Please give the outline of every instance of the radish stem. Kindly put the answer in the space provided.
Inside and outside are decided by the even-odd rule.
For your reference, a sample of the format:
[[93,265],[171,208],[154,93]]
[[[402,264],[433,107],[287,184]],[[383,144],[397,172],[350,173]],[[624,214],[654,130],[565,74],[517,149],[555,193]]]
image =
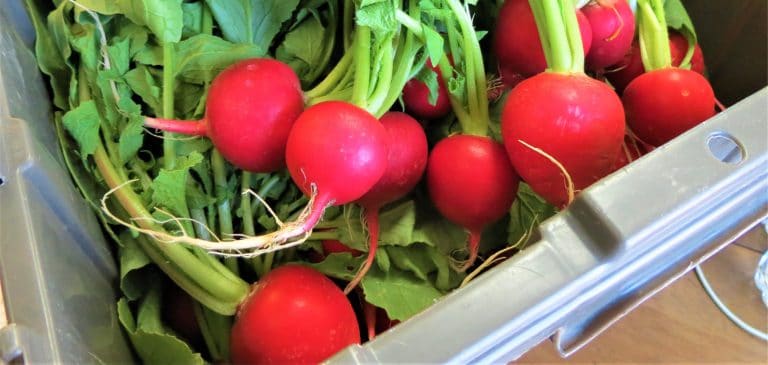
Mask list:
[[364,109],[367,109],[367,99],[370,80],[370,58],[371,31],[369,27],[365,26],[361,26],[356,30],[355,61],[355,72],[352,99],[352,103]]
[[669,37],[665,18],[663,1],[654,0],[640,0],[638,3],[638,13],[639,35],[642,61],[646,72],[658,69],[671,67],[671,53],[669,43]]

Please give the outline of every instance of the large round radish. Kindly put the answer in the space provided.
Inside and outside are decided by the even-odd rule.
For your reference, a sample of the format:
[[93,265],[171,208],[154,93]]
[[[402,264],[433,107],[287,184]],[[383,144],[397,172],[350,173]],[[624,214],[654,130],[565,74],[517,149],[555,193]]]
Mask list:
[[379,227],[379,209],[384,205],[401,198],[413,189],[420,180],[423,174],[427,163],[428,149],[426,136],[420,124],[407,114],[398,112],[388,112],[382,116],[380,120],[386,131],[388,149],[387,158],[387,166],[383,176],[379,180],[366,194],[356,201],[363,207],[369,238],[369,243],[367,259],[354,278],[350,281],[345,290],[348,293],[359,283],[372,265],[378,245]]
[[713,89],[707,80],[701,75],[695,71],[673,68],[665,68],[645,73],[636,78],[627,86],[622,97],[629,127],[633,130],[637,137],[644,142],[656,146],[660,146],[715,114],[715,99]]
[[427,184],[430,197],[440,213],[449,220],[465,228],[469,234],[469,258],[463,269],[470,267],[476,259],[482,229],[507,214],[516,196],[519,180],[513,169],[502,145],[487,137],[467,135],[454,135],[444,139],[437,143],[430,154],[427,167]]
[[[610,173],[625,134],[624,114],[620,98],[606,84],[579,74],[544,73],[525,80],[513,89],[507,99],[502,116],[502,134],[509,157],[515,169],[523,180],[529,184],[533,190],[553,205],[560,207],[567,205],[574,191],[569,191],[566,173],[570,178],[576,191],[581,190]],[[561,170],[553,160],[561,164],[565,171]]]
[[585,60],[588,69],[599,70],[621,61],[631,46],[635,31],[635,19],[631,8],[626,0],[614,0],[606,2],[591,2],[581,9],[583,13],[589,22],[592,33],[592,39],[591,46]]
[[[637,77],[645,72],[645,69],[642,62],[641,53],[637,40],[635,40],[623,59],[618,63],[610,67],[612,69],[604,74],[618,92],[622,93],[629,83]],[[682,34],[670,30],[669,34],[672,65],[678,67],[688,51],[688,41]],[[699,45],[696,43],[690,64],[690,69],[704,76],[706,67],[702,51]]]
[[379,121],[368,112],[352,104],[339,101],[329,101],[316,104],[306,109],[295,122],[288,138],[286,152],[286,162],[293,181],[306,194],[312,197],[312,205],[309,215],[303,225],[304,231],[308,233],[321,217],[324,209],[330,205],[343,205],[354,201],[366,194],[384,174],[387,162],[387,132]]
[[360,336],[356,316],[350,303],[341,290],[329,279],[319,272],[309,267],[296,265],[286,265],[274,269],[255,284],[250,294],[241,306],[231,333],[231,356],[233,364],[300,364],[319,363],[349,345],[360,343]]
[[[544,71],[547,66],[538,31],[528,0],[507,0],[500,9],[494,34],[493,49],[500,65],[504,72],[510,74],[518,73],[526,77],[531,76]],[[587,19],[581,11],[575,9],[582,38],[584,53],[588,53],[592,40],[592,32]]]
[[437,74],[438,85],[437,94],[437,98],[434,104],[429,103],[429,89],[425,83],[415,78],[408,81],[403,88],[402,95],[404,105],[407,112],[419,118],[432,119],[440,118],[448,114],[451,110],[451,106],[446,86],[439,69],[428,61],[427,67]]
[[285,156],[286,140],[294,122],[304,108],[303,95],[299,79],[290,67],[281,62],[265,58],[258,58],[241,61],[232,65],[216,76],[211,85],[206,102],[205,117],[198,121],[183,121],[154,118],[145,118],[145,126],[172,132],[209,137],[224,158],[235,166],[244,170],[255,172],[272,172],[285,167]]

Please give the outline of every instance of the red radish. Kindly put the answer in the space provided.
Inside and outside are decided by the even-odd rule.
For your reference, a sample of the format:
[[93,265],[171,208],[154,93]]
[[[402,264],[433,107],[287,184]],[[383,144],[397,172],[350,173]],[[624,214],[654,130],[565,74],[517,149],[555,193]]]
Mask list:
[[244,170],[255,172],[272,172],[285,167],[285,151],[288,135],[295,120],[303,110],[304,102],[300,82],[294,71],[282,62],[265,58],[258,58],[241,61],[232,65],[216,76],[211,85],[206,102],[206,113],[203,119],[196,121],[184,121],[155,118],[145,118],[145,126],[183,134],[209,137],[224,158],[235,166]]
[[627,123],[639,139],[654,146],[659,146],[667,142],[715,114],[715,98],[713,90],[708,81],[700,74],[694,71],[674,68],[666,68],[645,73],[633,80],[627,87],[622,97],[627,117]]
[[439,212],[449,220],[465,228],[469,234],[468,248],[469,252],[469,260],[460,268],[465,270],[473,264],[477,257],[482,229],[507,214],[516,196],[519,180],[513,169],[502,145],[487,137],[467,135],[453,135],[438,142],[430,154],[427,167],[427,184],[430,196]]
[[512,89],[518,84],[526,78],[526,77],[512,69],[509,68],[504,65],[499,64],[499,72],[502,82],[507,89]]
[[353,249],[345,245],[341,242],[337,240],[323,240],[321,243],[323,250],[324,254],[327,255],[333,253],[349,253],[354,256],[358,256],[362,254],[360,250]]
[[365,320],[368,341],[373,340],[376,335],[385,331],[398,324],[399,321],[390,319],[384,309],[377,307],[372,304],[367,302],[362,302],[363,310],[363,316]]
[[[535,20],[529,4],[528,0],[506,0],[499,12],[497,23],[494,34],[493,47],[499,63],[506,72],[518,73],[528,77],[544,71],[546,67],[546,61]],[[582,38],[584,53],[588,53],[592,40],[592,32],[587,19],[581,11],[575,9]]]
[[389,318],[385,310],[381,308],[377,308],[376,315],[376,333],[381,333],[391,328],[400,323],[401,322],[397,320],[393,320]]
[[231,356],[233,364],[276,364],[299,363],[319,363],[349,345],[361,343],[357,319],[351,304],[336,284],[321,273],[309,267],[297,265],[286,265],[274,269],[254,285],[250,294],[241,306],[231,333]]
[[710,83],[700,74],[691,70],[680,69],[672,67],[671,52],[664,13],[664,6],[662,0],[640,0],[638,4],[639,9],[638,16],[640,39],[643,45],[642,54],[645,73],[632,80],[624,91],[622,98],[627,115],[627,123],[639,139],[654,146],[660,146],[680,134],[714,115],[716,101]]
[[173,283],[164,289],[163,294],[162,316],[165,323],[182,337],[194,345],[203,344],[202,332],[196,318],[194,308],[195,303],[193,298],[183,290]]
[[437,73],[438,82],[437,97],[434,105],[429,102],[429,89],[425,83],[415,78],[408,81],[405,85],[402,92],[402,96],[406,111],[411,114],[417,117],[427,119],[435,119],[440,118],[448,114],[451,110],[451,106],[446,86],[444,81],[438,68],[429,61],[426,66],[430,68],[432,72]]
[[286,160],[292,179],[303,192],[311,197],[310,209],[300,227],[303,232],[309,232],[320,219],[326,207],[333,205],[343,205],[357,200],[370,190],[384,174],[387,162],[387,132],[379,121],[367,111],[347,102],[329,101],[316,104],[306,109],[295,122],[287,141]]
[[592,33],[592,39],[591,46],[585,60],[588,69],[599,70],[620,62],[631,46],[635,31],[635,19],[631,8],[626,0],[613,0],[605,4],[598,2],[591,2],[581,9],[589,22]]
[[519,141],[541,150],[562,164],[572,180],[576,192],[583,189],[610,173],[622,143],[625,130],[624,117],[621,100],[606,84],[579,74],[543,73],[520,83],[509,95],[502,114],[502,134],[511,161],[519,175],[538,194],[554,206],[563,207],[569,203],[569,193],[563,173],[552,161]]
[[[635,78],[645,72],[638,43],[636,39],[629,50],[620,63],[609,68],[613,69],[604,74],[618,92],[622,93],[628,84]],[[682,35],[674,31],[670,31],[669,36],[672,65],[677,67],[683,59],[688,49],[688,40]],[[690,69],[704,76],[706,67],[702,51],[699,45],[696,43],[690,65]]]
[[388,112],[380,118],[381,123],[386,131],[388,151],[387,156],[387,166],[383,176],[366,194],[357,201],[363,208],[369,236],[368,256],[365,262],[354,278],[350,281],[345,290],[347,294],[359,283],[370,268],[374,260],[378,244],[379,228],[379,209],[384,205],[394,201],[404,196],[414,188],[421,178],[427,163],[428,149],[426,136],[420,124],[407,114],[398,112]]
[[543,0],[531,2],[547,54],[548,70],[522,82],[509,93],[502,114],[502,135],[506,149],[513,166],[523,180],[549,203],[562,208],[570,203],[575,193],[610,173],[625,134],[624,113],[620,99],[607,84],[588,77],[583,73],[584,61],[583,47],[579,44],[581,36],[575,14],[568,11],[572,5],[571,0]]

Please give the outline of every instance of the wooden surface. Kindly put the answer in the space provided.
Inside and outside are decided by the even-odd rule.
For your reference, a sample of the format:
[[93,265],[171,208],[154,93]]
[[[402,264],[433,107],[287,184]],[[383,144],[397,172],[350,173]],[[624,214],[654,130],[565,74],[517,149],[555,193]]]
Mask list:
[[[768,344],[742,331],[721,313],[703,289],[695,274],[691,272],[643,304],[568,359],[561,359],[550,341],[544,341],[517,361],[522,364],[561,363],[584,364],[649,363],[768,364]],[[763,331],[768,331],[768,311],[762,301],[753,279],[759,258],[768,247],[768,238],[764,230],[753,231],[739,242],[730,245],[702,265],[704,272],[715,291],[726,305],[748,323]]]

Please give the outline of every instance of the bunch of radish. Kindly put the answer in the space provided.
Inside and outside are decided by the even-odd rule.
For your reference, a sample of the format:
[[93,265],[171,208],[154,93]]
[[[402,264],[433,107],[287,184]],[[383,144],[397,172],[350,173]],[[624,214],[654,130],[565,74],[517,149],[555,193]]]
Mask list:
[[[480,238],[489,227],[509,216],[522,182],[528,185],[551,208],[564,209],[588,186],[713,115],[715,100],[695,38],[668,32],[662,0],[638,0],[635,13],[626,0],[594,0],[577,10],[572,0],[507,0],[500,6],[487,53],[481,47],[481,33],[474,27],[471,1],[449,0],[345,2],[341,11],[335,1],[324,2],[333,25],[323,39],[332,39],[319,66],[302,77],[286,63],[266,56],[234,61],[207,84],[207,97],[192,120],[174,119],[174,42],[161,41],[163,80],[163,111],[159,117],[143,117],[137,104],[138,126],[164,131],[162,167],[151,177],[142,160],[129,165],[118,155],[125,141],[116,146],[110,128],[100,125],[94,150],[83,154],[83,161],[90,161],[106,191],[100,202],[105,221],[127,226],[139,249],[186,295],[167,301],[187,310],[166,315],[184,337],[205,343],[213,360],[240,363],[319,363],[348,345],[361,343],[358,316],[368,325],[368,340],[393,323],[383,310],[366,301],[366,277],[386,265],[386,224],[380,224],[380,210],[412,197],[418,213],[436,211],[447,226],[458,227],[457,252],[440,252],[458,277],[471,269],[481,272]],[[146,187],[171,175],[183,186],[214,185],[211,203],[191,192],[182,198],[219,209],[213,214],[184,201],[169,212],[145,196],[171,194]],[[353,249],[336,240],[336,227],[320,226],[330,215],[356,204],[362,211],[354,220],[366,229]],[[86,86],[87,73],[78,74],[77,108],[90,105],[97,94],[114,87],[116,105],[129,104],[121,86],[110,79],[93,89]],[[295,194],[282,222],[269,204],[267,195],[282,177]],[[355,264],[342,282],[335,282],[318,270],[330,255],[353,257]],[[180,146],[201,156],[207,153],[211,177],[189,169],[175,176],[173,170],[193,160],[176,152]],[[493,61],[509,90],[505,98],[489,97],[488,60]],[[250,200],[253,195],[264,205],[257,207],[274,216],[274,228],[257,234]],[[299,266],[293,249],[311,238],[324,253]],[[204,33],[215,39],[210,10],[206,4],[201,12]],[[199,154],[201,143],[175,139],[176,134],[206,138],[211,144]],[[244,193],[235,209],[230,171]],[[498,99],[502,114],[496,119],[490,109]],[[357,294],[362,303],[358,312],[349,299]],[[241,216],[239,230],[234,229],[232,214]],[[273,264],[276,251],[290,252]],[[109,51],[104,51],[104,66],[109,67]],[[135,175],[143,188],[132,187]],[[192,316],[198,326],[184,325]]]

